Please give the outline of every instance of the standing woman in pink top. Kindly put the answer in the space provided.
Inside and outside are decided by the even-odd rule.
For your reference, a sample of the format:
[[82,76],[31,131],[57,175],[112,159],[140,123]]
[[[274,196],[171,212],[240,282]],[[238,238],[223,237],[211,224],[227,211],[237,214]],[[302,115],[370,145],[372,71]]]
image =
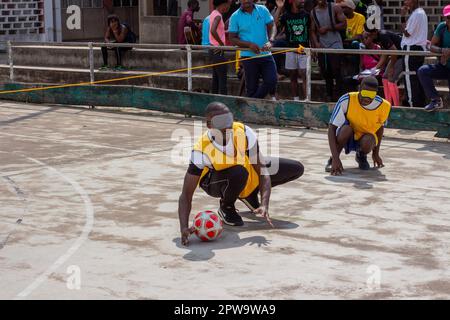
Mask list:
[[[225,46],[226,39],[225,32],[225,26],[222,15],[228,12],[230,8],[230,0],[214,0],[213,3],[215,10],[210,15],[210,26],[209,39],[212,46]],[[212,88],[211,92],[214,94],[218,94],[227,95],[227,64],[222,64],[212,68]],[[209,51],[211,59],[213,64],[225,62],[227,61],[224,56],[224,51],[219,49],[214,49]]]

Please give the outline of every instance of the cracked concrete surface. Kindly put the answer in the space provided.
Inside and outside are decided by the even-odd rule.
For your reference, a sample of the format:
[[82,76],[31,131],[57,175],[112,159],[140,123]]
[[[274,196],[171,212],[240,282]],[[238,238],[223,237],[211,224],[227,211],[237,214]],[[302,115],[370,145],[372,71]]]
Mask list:
[[[271,230],[264,221],[247,212],[242,204],[238,204],[246,223],[242,228],[227,227],[219,241],[203,243],[192,237],[190,247],[182,247],[179,242],[177,204],[187,163],[172,163],[171,155],[183,152],[175,148],[189,147],[191,140],[173,141],[173,130],[193,134],[196,119],[139,110],[115,112],[56,106],[21,104],[3,101],[0,105],[0,269],[0,299],[56,299],[315,299],[450,298],[450,182],[450,145],[446,142],[417,140],[417,136],[388,130],[380,153],[387,167],[360,173],[352,156],[344,156],[345,176],[332,178],[322,171],[329,153],[325,132],[292,128],[279,128],[280,156],[301,160],[305,167],[305,175],[299,180],[273,189],[270,210],[276,228]],[[194,197],[193,212],[216,209],[217,201],[198,190]],[[80,270],[80,290],[69,289],[74,278],[72,265]]]

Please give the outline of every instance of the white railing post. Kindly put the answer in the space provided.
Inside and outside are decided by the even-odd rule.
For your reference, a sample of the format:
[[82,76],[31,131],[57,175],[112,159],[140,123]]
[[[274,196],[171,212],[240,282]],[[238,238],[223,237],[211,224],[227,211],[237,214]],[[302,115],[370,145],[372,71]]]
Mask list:
[[187,68],[188,86],[188,91],[192,91],[192,50],[190,45],[186,45],[187,55]]
[[13,56],[12,45],[11,41],[8,40],[7,42],[8,58],[8,62],[10,71],[10,75],[9,77],[11,82],[15,81],[14,80],[14,73]]
[[312,85],[311,87],[312,81],[311,83],[312,75],[312,68],[311,64],[312,60],[312,56],[311,58],[312,53],[310,48],[305,48],[306,58],[307,56],[306,71],[306,91],[307,89],[306,96],[306,101],[311,101],[311,91]]
[[92,42],[89,42],[89,62],[90,76],[90,80],[91,84],[95,81],[94,72],[94,57],[93,46]]

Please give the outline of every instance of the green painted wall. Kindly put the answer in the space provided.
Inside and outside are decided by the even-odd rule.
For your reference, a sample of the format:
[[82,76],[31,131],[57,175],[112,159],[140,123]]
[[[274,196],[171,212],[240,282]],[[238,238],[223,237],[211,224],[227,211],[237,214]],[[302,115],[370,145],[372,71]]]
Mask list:
[[[202,116],[207,105],[213,101],[219,101],[228,105],[238,119],[250,123],[274,125],[297,125],[322,128],[326,127],[333,108],[333,104],[319,103],[306,103],[290,101],[276,101],[252,99],[230,96],[223,96],[155,88],[131,86],[99,86],[93,85],[61,88],[21,93],[0,94],[0,99],[4,99],[24,102],[81,105],[131,107],[182,114]],[[437,131],[436,136],[450,138],[450,110],[429,113],[421,109],[401,107],[392,108],[388,124],[389,128]],[[14,90],[33,87],[31,85],[16,83],[3,84],[2,90]]]

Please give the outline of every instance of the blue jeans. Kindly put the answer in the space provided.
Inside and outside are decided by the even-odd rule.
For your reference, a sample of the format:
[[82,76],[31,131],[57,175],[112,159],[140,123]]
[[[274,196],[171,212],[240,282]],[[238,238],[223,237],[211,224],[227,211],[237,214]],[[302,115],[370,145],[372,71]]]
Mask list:
[[[264,98],[270,92],[275,90],[277,83],[277,72],[276,66],[274,60],[272,56],[267,56],[269,57],[264,57],[247,60],[243,62],[244,69],[245,73],[245,77],[247,96],[254,98]],[[263,83],[259,86],[259,78],[262,77]]]
[[440,64],[432,64],[424,65],[418,69],[418,77],[425,92],[426,96],[430,99],[435,100],[439,99],[439,95],[433,83],[433,79],[446,80],[448,81],[448,85],[450,90],[450,69],[443,65],[439,63]]

